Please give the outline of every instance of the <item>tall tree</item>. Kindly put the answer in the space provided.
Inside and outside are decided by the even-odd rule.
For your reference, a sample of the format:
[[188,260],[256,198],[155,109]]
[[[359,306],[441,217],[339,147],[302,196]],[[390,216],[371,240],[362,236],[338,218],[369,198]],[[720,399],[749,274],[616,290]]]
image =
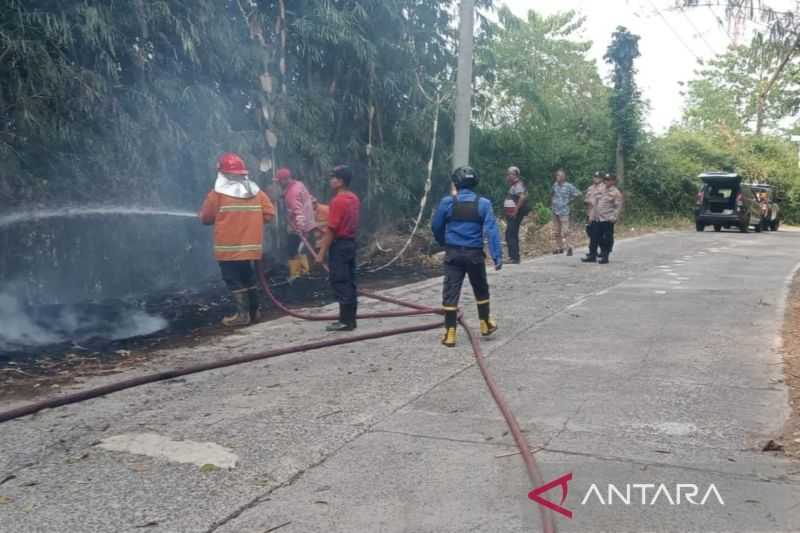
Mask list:
[[477,48],[476,74],[478,79],[477,104],[478,114],[473,153],[478,166],[485,173],[495,171],[495,180],[484,180],[487,192],[500,199],[506,187],[501,170],[513,164],[521,168],[535,197],[546,204],[553,171],[562,166],[583,185],[593,171],[608,168],[608,155],[614,148],[614,134],[611,126],[609,106],[610,91],[601,78],[595,61],[588,56],[593,43],[580,40],[584,19],[571,11],[545,16],[532,10],[520,18],[505,7],[498,10],[496,23],[491,26],[486,37]]
[[[762,60],[766,64],[774,62],[773,68],[755,96],[755,134],[762,135],[765,113],[768,99],[773,92],[779,90],[776,86],[793,60],[800,55],[800,4],[796,5],[795,10],[782,10],[774,8],[762,0],[726,0],[725,5],[726,15],[731,25],[738,28],[747,20],[761,21],[765,26],[764,30],[755,31],[755,39],[759,39],[765,44],[759,49],[766,55]],[[696,0],[681,0],[683,7],[695,7],[699,5]]]
[[620,185],[624,182],[626,157],[629,157],[639,138],[641,131],[641,96],[636,83],[634,61],[640,54],[638,45],[639,37],[629,32],[625,27],[619,26],[612,36],[612,40],[603,59],[613,66],[613,92],[611,100],[612,119],[617,138],[616,149],[616,172]]
[[777,64],[785,56],[780,47],[765,41],[757,34],[749,46],[730,47],[727,52],[708,62],[704,68],[697,73],[699,77],[688,83],[688,96],[684,116],[684,123],[691,128],[705,129],[722,127],[732,131],[750,130],[760,134],[765,129],[770,130],[779,126],[782,120],[795,114],[800,108],[800,69],[794,64],[782,71],[782,75],[774,80],[774,89],[762,100],[764,89],[774,75]]

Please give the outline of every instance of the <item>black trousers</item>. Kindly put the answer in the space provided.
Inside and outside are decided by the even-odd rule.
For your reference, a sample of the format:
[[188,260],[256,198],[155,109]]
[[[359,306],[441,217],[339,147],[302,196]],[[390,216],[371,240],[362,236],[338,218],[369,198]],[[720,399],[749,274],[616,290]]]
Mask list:
[[525,206],[521,209],[520,209],[516,216],[507,220],[507,225],[505,235],[506,242],[508,247],[509,260],[516,262],[520,260],[519,239],[519,232],[522,221],[531,210]]
[[257,287],[255,267],[253,261],[220,261],[219,264],[223,280],[230,291],[240,291]]
[[601,256],[608,256],[612,252],[614,243],[614,230],[615,222],[597,222],[598,227],[597,231],[598,237],[597,236]]
[[337,239],[332,242],[329,253],[330,283],[335,295],[337,302],[344,305],[357,304],[356,271],[356,244],[355,240],[349,239]]
[[443,307],[454,307],[458,305],[464,277],[468,276],[477,302],[489,300],[489,290],[483,249],[455,247],[447,246],[444,264],[445,277],[443,287]]
[[298,249],[302,241],[300,236],[290,232],[287,236],[287,247],[286,249],[288,258],[293,258],[298,255]]
[[519,233],[521,222],[521,218],[518,212],[517,216],[508,219],[505,235],[508,251],[510,261],[515,262],[520,260],[519,243]]
[[598,254],[598,250],[600,239],[600,226],[598,221],[591,221],[587,226],[587,232],[589,239],[589,255],[595,258]]

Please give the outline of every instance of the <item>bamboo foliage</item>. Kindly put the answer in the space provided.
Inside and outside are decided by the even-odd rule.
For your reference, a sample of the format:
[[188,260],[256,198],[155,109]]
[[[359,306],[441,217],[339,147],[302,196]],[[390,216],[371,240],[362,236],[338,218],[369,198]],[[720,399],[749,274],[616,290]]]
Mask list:
[[[211,180],[215,155],[224,150],[243,152],[250,166],[268,173],[286,164],[311,181],[318,194],[324,194],[323,177],[330,165],[348,161],[357,168],[358,184],[376,206],[389,197],[399,213],[422,193],[430,127],[430,104],[418,93],[417,77],[429,90],[453,70],[455,48],[451,28],[454,0],[201,0],[7,0],[0,5],[0,193],[6,203],[82,200],[103,190],[142,201],[194,205]],[[447,147],[448,128],[441,127],[441,143]]]

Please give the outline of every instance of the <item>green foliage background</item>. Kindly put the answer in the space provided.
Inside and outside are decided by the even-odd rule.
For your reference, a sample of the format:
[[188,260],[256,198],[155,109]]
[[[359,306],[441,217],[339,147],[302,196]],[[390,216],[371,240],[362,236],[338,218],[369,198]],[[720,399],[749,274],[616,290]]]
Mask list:
[[[415,213],[423,192],[436,96],[442,96],[433,198],[447,192],[452,138],[452,83],[457,52],[454,0],[3,0],[0,4],[0,198],[4,207],[104,201],[195,208],[212,181],[215,156],[228,149],[242,153],[259,181],[268,186],[274,166],[289,165],[324,197],[326,169],[339,162],[352,162],[358,173],[357,191],[365,198],[372,227],[399,223]],[[797,218],[798,176],[796,154],[784,123],[798,108],[797,68],[790,69],[767,104],[768,134],[752,135],[753,97],[781,53],[761,42],[731,50],[704,67],[689,86],[684,120],[662,135],[649,134],[641,125],[646,106],[625,106],[588,54],[591,44],[576,37],[584,21],[572,11],[546,17],[532,11],[523,19],[500,7],[490,21],[480,15],[476,47],[476,84],[472,160],[483,176],[482,192],[500,203],[505,192],[505,167],[519,165],[537,203],[547,204],[552,172],[563,166],[577,186],[586,187],[593,170],[613,171],[616,133],[621,123],[629,134],[625,189],[629,216],[690,215],[699,171],[732,168],[754,179],[768,179],[780,185],[787,199],[786,214]],[[481,1],[482,14],[494,7],[491,0]]]

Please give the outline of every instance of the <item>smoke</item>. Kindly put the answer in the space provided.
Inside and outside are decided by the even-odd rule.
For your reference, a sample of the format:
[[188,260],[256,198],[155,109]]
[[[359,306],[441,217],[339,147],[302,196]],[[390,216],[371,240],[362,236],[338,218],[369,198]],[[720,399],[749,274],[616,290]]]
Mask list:
[[0,293],[0,351],[8,350],[15,346],[32,346],[56,343],[60,341],[59,337],[39,326],[24,311],[16,298],[8,294]]
[[159,316],[155,316],[120,302],[112,304],[88,304],[64,306],[44,306],[37,308],[26,308],[14,294],[3,290],[0,294],[0,352],[15,351],[20,349],[66,342],[78,342],[90,339],[119,340],[151,334],[166,328],[169,322]]
[[168,326],[168,322],[160,316],[153,316],[139,310],[125,316],[121,323],[120,321],[108,337],[113,340],[120,340],[133,337],[148,335],[164,329]]

